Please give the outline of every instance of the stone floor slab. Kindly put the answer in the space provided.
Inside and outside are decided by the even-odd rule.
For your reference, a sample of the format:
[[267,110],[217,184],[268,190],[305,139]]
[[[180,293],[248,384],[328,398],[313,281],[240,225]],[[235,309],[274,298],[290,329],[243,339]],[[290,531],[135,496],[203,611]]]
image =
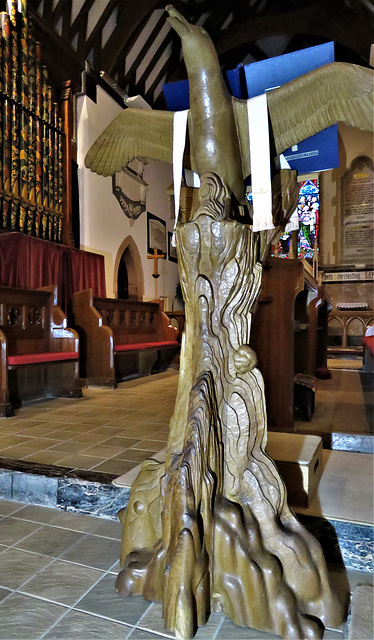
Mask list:
[[7,640],[39,640],[42,634],[49,630],[52,625],[67,611],[64,607],[16,593],[15,593],[0,603],[0,638]]

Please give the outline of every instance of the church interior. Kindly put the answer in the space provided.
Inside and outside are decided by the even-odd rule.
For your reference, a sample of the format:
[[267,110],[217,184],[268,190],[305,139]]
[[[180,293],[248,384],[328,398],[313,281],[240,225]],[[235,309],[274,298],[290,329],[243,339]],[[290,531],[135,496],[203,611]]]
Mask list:
[[[175,208],[185,228],[197,207],[198,193],[186,168],[178,196],[172,163],[135,154],[135,159],[117,172],[98,175],[85,166],[86,155],[105,128],[125,110],[179,111],[188,108],[187,74],[178,35],[167,22],[164,3],[154,0],[0,0],[1,61],[0,168],[0,637],[9,640],[161,639],[182,637],[165,626],[162,605],[140,595],[122,596],[115,589],[121,551],[122,527],[117,514],[129,504],[130,491],[144,460],[167,460],[169,424],[174,413],[185,338],[186,316],[175,239]],[[343,624],[325,627],[325,640],[373,638],[373,565],[374,195],[373,134],[342,122],[325,130],[330,136],[303,147],[304,141],[283,152],[292,170],[297,167],[296,225],[274,235],[262,259],[262,285],[252,318],[250,344],[264,380],[268,429],[266,451],[285,483],[291,510],[322,547],[331,582],[346,612]],[[374,10],[370,0],[231,0],[175,0],[175,6],[192,24],[204,27],[212,39],[228,89],[238,99],[249,100],[252,79],[268,68],[270,78],[284,62],[284,72],[306,65],[277,86],[334,60],[369,69],[374,66]],[[197,640],[275,640],[279,634],[236,624],[218,607],[194,636]]]

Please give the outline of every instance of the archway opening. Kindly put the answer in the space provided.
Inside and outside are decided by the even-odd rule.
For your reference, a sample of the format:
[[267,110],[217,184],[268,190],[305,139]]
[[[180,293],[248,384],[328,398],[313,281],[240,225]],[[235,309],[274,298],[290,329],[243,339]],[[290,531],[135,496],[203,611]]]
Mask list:
[[140,255],[137,247],[132,237],[128,236],[122,243],[117,253],[114,268],[114,288],[117,298],[133,300],[143,300],[144,288],[143,270]]
[[117,294],[119,299],[129,299],[129,289],[128,272],[126,262],[126,253],[129,253],[127,248],[123,253],[120,260],[118,271],[118,290]]

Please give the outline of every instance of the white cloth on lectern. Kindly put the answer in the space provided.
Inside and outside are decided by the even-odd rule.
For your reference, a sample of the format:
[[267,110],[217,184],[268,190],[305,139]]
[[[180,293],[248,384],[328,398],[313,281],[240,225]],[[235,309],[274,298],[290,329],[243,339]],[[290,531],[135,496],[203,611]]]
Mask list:
[[[288,233],[299,229],[299,225],[298,214],[297,208],[296,208],[289,219],[289,220],[285,228],[285,232]],[[288,162],[283,154],[280,154],[279,158],[280,162],[280,168],[283,169],[291,169],[291,168]]]
[[267,105],[267,94],[263,94],[247,100],[247,106],[249,135],[253,209],[253,231],[260,231],[274,228],[272,216],[272,200],[270,158],[269,127]]
[[174,231],[172,241],[173,246],[176,246],[175,230],[177,225],[179,213],[181,184],[183,164],[183,157],[185,145],[188,114],[189,110],[175,112],[173,118],[173,173],[174,195],[174,208],[175,214]]

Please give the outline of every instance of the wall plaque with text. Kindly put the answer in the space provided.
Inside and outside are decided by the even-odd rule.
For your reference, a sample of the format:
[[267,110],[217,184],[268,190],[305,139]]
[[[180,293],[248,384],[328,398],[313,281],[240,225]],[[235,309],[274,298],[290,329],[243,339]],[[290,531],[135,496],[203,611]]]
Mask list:
[[350,166],[341,179],[341,264],[373,264],[374,233],[374,169],[373,162],[368,156],[358,156],[352,162]]

